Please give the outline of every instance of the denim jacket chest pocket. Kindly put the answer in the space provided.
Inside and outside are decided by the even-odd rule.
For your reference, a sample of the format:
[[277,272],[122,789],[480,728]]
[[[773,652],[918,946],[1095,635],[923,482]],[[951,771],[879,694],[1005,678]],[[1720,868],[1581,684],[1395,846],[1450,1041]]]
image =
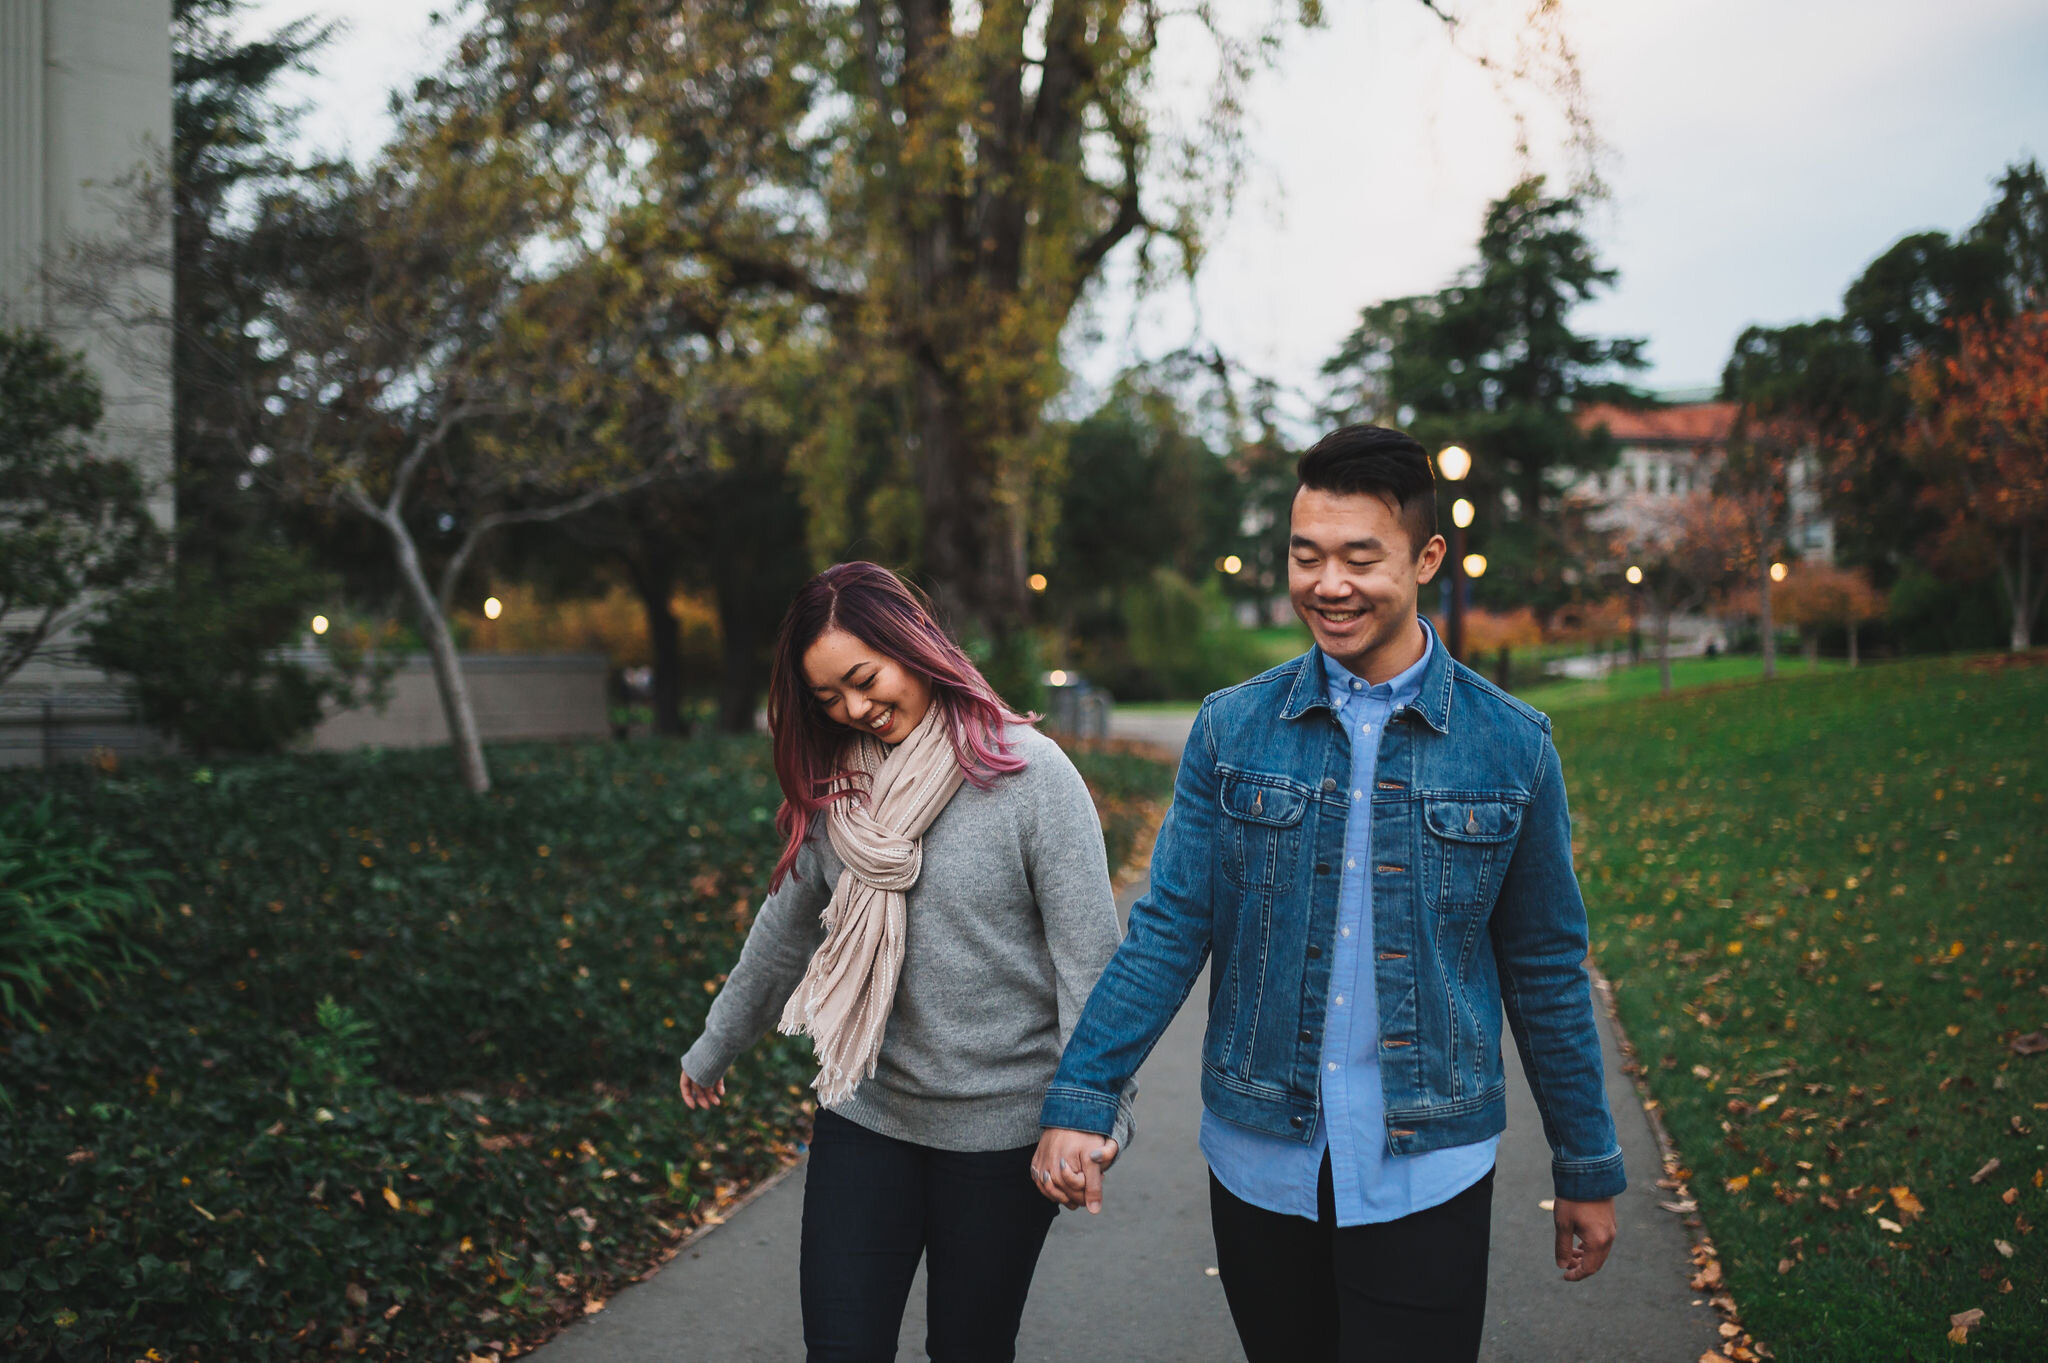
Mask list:
[[1444,913],[1483,909],[1492,904],[1521,828],[1524,806],[1501,797],[1426,797],[1422,800],[1424,883],[1431,908]]
[[1226,879],[1242,889],[1274,889],[1292,882],[1299,858],[1305,814],[1312,800],[1307,787],[1276,775],[1243,772],[1219,769],[1219,792],[1224,821],[1219,831],[1223,845],[1218,850]]

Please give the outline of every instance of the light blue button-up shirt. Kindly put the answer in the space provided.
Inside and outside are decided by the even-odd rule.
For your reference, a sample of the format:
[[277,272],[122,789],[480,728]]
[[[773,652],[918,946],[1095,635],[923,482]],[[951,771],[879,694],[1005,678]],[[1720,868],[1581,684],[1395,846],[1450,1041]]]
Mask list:
[[1442,1203],[1473,1185],[1493,1166],[1499,1138],[1407,1156],[1389,1156],[1378,1057],[1378,1017],[1374,967],[1371,863],[1372,799],[1382,729],[1395,709],[1414,700],[1432,651],[1441,646],[1425,620],[1426,648],[1420,660],[1388,682],[1372,686],[1325,655],[1326,680],[1337,720],[1348,727],[1352,754],[1350,792],[1335,941],[1319,1071],[1322,1119],[1310,1144],[1254,1132],[1203,1111],[1200,1144],[1214,1174],[1239,1199],[1275,1212],[1317,1220],[1319,1172],[1326,1150],[1330,1157],[1337,1224],[1350,1226],[1390,1221]]

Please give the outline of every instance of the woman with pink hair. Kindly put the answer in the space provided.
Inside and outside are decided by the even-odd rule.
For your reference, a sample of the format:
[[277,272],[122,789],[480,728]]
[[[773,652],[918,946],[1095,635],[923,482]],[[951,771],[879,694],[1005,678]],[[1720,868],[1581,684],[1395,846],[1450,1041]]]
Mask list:
[[[830,567],[797,592],[777,639],[768,703],[785,847],[743,951],[682,1063],[681,1096],[691,1108],[719,1104],[729,1063],[773,1025],[813,1037],[820,1067],[802,1226],[800,1288],[809,1361],[893,1360],[906,1298],[920,1257],[928,1258],[928,1355],[935,1360],[1010,1360],[1036,1260],[1062,1193],[1039,1194],[1031,1170],[1042,1099],[1078,1013],[1120,938],[1100,824],[1084,782],[1061,750],[1003,703],[916,590],[882,567],[860,561]],[[1132,1088],[1125,1090],[1116,1128],[1099,1153],[1104,1167],[1129,1140]]]

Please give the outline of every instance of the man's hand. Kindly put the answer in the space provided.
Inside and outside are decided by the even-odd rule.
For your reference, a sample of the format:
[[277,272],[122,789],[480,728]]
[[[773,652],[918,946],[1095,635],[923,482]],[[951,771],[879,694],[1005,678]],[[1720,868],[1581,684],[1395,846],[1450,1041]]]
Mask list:
[[1598,1272],[1605,1262],[1616,1234],[1613,1199],[1581,1202],[1558,1198],[1554,1201],[1555,1257],[1566,1281],[1580,1281]]
[[1096,1133],[1049,1127],[1043,1133],[1032,1161],[1032,1178],[1040,1193],[1068,1210],[1084,1205],[1091,1214],[1099,1214],[1102,1206],[1102,1177],[1119,1153],[1118,1142]]

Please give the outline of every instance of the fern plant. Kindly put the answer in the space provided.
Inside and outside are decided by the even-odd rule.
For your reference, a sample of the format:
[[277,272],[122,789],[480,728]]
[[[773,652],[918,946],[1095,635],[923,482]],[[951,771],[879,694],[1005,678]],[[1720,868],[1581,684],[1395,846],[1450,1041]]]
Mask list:
[[157,959],[136,935],[161,920],[153,885],[166,878],[163,872],[145,866],[143,853],[113,849],[105,838],[59,812],[49,798],[0,807],[0,1019],[13,1026],[36,1026],[35,1005],[62,988],[73,990],[95,1008],[103,1003],[116,977],[142,969]]

